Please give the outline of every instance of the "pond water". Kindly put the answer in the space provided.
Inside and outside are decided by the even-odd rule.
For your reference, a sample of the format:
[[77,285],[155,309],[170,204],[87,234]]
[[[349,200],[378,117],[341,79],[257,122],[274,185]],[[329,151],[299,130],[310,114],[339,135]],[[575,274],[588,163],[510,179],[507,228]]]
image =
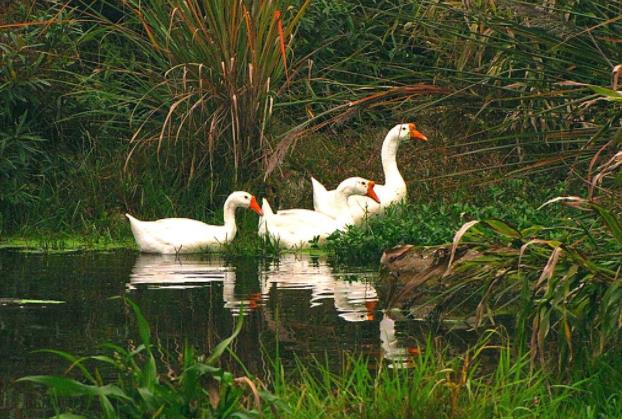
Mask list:
[[[296,356],[304,361],[314,356],[338,365],[344,353],[363,353],[401,366],[418,353],[431,329],[425,322],[397,320],[385,313],[376,270],[350,266],[332,266],[324,258],[305,255],[284,255],[278,260],[243,258],[224,259],[212,256],[168,256],[146,255],[127,252],[110,252],[52,255],[0,252],[0,416],[29,417],[44,405],[45,400],[34,385],[12,383],[16,378],[31,374],[62,374],[67,363],[52,355],[32,352],[42,348],[58,349],[79,355],[98,353],[99,345],[109,342],[125,345],[136,340],[137,334],[131,311],[115,296],[124,295],[138,303],[150,324],[154,338],[168,353],[179,353],[185,341],[206,354],[233,331],[237,316],[244,315],[244,326],[233,348],[248,369],[261,377],[271,374],[270,358],[278,352],[286,368],[292,367]],[[61,304],[21,301],[19,300],[58,300]]]

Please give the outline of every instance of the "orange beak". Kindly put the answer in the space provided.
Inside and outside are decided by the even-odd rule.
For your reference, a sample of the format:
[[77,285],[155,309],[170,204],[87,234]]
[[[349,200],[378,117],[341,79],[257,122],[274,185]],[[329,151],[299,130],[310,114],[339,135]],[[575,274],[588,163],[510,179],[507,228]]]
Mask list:
[[251,200],[250,202],[249,209],[255,212],[260,216],[263,216],[263,212],[256,199],[254,196],[251,196]]
[[367,314],[367,320],[372,322],[375,318],[375,310],[377,306],[377,301],[366,301],[365,303]]
[[373,181],[369,181],[368,186],[367,192],[367,196],[374,200],[376,202],[380,204],[380,200],[374,190],[375,182]]
[[258,308],[259,307],[259,303],[262,297],[261,293],[256,293],[251,295],[250,294],[249,304],[248,302],[249,309],[254,310]]
[[409,129],[410,139],[416,139],[424,142],[428,140],[427,137],[416,129],[415,124],[411,123],[409,124],[408,125]]
[[410,346],[412,347],[408,347],[408,351],[409,355],[413,356],[417,356],[421,355],[421,349],[417,346]]

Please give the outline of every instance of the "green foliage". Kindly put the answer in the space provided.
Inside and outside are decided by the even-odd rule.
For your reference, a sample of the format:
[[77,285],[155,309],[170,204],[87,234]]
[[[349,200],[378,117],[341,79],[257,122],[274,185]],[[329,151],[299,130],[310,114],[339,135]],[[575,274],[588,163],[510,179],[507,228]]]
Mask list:
[[[372,121],[427,119],[435,126],[454,156],[503,154],[503,161],[487,168],[506,171],[523,170],[533,172],[563,168],[590,159],[597,148],[611,138],[612,126],[619,126],[619,110],[604,101],[594,101],[593,88],[602,89],[610,83],[612,66],[622,61],[616,38],[622,24],[617,18],[621,0],[609,2],[564,0],[553,3],[479,1],[466,3],[429,1],[411,2],[388,0],[377,2],[360,0],[352,2],[319,2],[318,7],[309,11],[301,30],[314,40],[321,39],[329,46],[318,52],[311,95],[321,97],[321,92],[329,92],[333,107],[318,99],[308,106],[317,107],[316,114],[331,108],[337,125],[352,126],[357,115],[366,126]],[[443,89],[437,97],[408,90],[419,83],[433,83]],[[363,105],[358,109],[342,109],[338,104],[340,99]],[[309,49],[308,44],[304,35],[300,46]],[[473,172],[487,169],[480,164]],[[458,168],[457,172],[472,173]]]
[[563,191],[565,186],[560,183],[554,189],[541,191],[540,184],[525,180],[516,179],[485,189],[475,198],[467,196],[467,192],[459,192],[451,196],[450,202],[418,203],[411,203],[399,205],[389,208],[382,217],[372,217],[362,226],[352,226],[344,233],[338,233],[330,237],[327,245],[328,249],[341,259],[357,261],[378,261],[384,250],[400,244],[435,245],[450,242],[459,226],[469,219],[496,218],[508,220],[522,228],[535,224],[542,225],[554,225],[562,221],[552,208],[538,210],[538,206],[557,192]]
[[[76,369],[80,374],[80,380],[64,376],[37,375],[20,378],[17,382],[30,382],[46,386],[53,398],[75,398],[98,399],[99,414],[103,417],[204,417],[255,416],[259,414],[260,400],[273,400],[272,396],[263,391],[259,391],[248,377],[235,378],[232,374],[217,366],[218,361],[240,332],[243,323],[240,317],[232,334],[217,345],[208,357],[197,355],[191,347],[185,345],[178,372],[173,369],[172,359],[163,359],[169,374],[159,372],[156,356],[163,349],[152,343],[151,330],[139,307],[130,300],[126,299],[134,313],[140,338],[140,345],[126,348],[110,343],[103,345],[109,353],[79,357],[57,350],[45,350],[71,363],[66,373]],[[253,397],[254,409],[246,407],[248,394],[246,386],[250,388]],[[106,383],[105,377],[111,369],[116,379],[111,383]],[[88,403],[79,413],[92,412]],[[61,414],[71,415],[70,411]]]
[[[291,67],[291,38],[309,2],[303,2],[294,9],[288,1],[256,2],[235,1],[227,2],[205,0],[181,1],[173,0],[148,4],[133,0],[126,3],[125,18],[118,22],[111,22],[99,14],[95,17],[101,25],[91,35],[107,46],[110,33],[125,48],[113,50],[113,54],[124,54],[118,60],[114,55],[103,58],[111,67],[99,77],[90,80],[85,94],[91,95],[97,93],[114,97],[132,128],[130,157],[139,150],[162,158],[162,163],[172,174],[189,181],[198,174],[210,180],[212,191],[227,192],[240,180],[249,180],[258,174],[269,146],[270,129],[274,105],[287,91],[287,87],[296,73]],[[128,72],[123,56],[132,60],[132,71]],[[111,76],[116,83],[107,82]]]
[[[58,115],[64,108],[63,94],[68,90],[65,82],[60,80],[60,74],[69,70],[75,62],[75,40],[80,34],[79,26],[61,21],[68,15],[60,14],[58,22],[47,25],[19,27],[12,31],[0,31],[0,192],[0,230],[22,220],[21,212],[35,206],[40,197],[40,192],[54,166],[54,159],[51,155],[56,148],[55,142],[61,133],[57,123]],[[43,13],[38,18],[47,20],[53,16]]]
[[[566,369],[575,358],[597,356],[619,347],[621,342],[622,294],[618,277],[621,268],[619,255],[622,250],[622,238],[618,216],[601,206],[577,197],[551,199],[594,211],[594,216],[574,216],[575,225],[547,226],[534,226],[515,228],[498,220],[485,220],[465,226],[455,235],[454,248],[461,242],[465,242],[479,253],[480,257],[456,265],[454,271],[445,282],[449,287],[446,297],[463,299],[465,291],[477,300],[476,323],[482,324],[494,319],[498,313],[514,312],[519,343],[529,344],[532,357],[545,363],[547,356],[559,362],[559,368]],[[450,311],[463,305],[452,305]]]

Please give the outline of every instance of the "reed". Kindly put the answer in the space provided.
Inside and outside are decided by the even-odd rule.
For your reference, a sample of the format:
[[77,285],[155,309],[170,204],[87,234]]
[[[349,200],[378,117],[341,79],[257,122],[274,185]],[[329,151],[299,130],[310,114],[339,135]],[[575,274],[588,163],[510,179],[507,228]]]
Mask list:
[[296,76],[296,65],[292,53],[292,44],[297,26],[309,3],[305,1],[293,8],[288,1],[249,2],[238,0],[231,2],[204,0],[181,1],[175,0],[151,3],[129,0],[122,3],[126,13],[121,22],[107,22],[101,15],[97,16],[105,25],[103,31],[115,33],[119,40],[134,50],[139,61],[129,72],[124,68],[113,69],[123,75],[121,87],[128,90],[126,97],[121,97],[130,107],[130,121],[133,131],[127,163],[131,163],[133,154],[141,149],[155,152],[163,160],[172,158],[185,179],[192,179],[196,173],[207,172],[213,184],[224,183],[228,186],[256,177],[264,165],[264,155],[270,148],[270,129],[275,103],[281,99]]

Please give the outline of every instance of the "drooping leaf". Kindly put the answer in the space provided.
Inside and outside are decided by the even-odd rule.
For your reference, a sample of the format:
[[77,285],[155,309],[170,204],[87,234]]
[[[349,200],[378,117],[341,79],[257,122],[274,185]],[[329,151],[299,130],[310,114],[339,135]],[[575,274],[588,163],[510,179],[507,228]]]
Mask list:
[[522,237],[521,233],[519,231],[500,220],[492,219],[488,219],[481,222],[485,224],[491,228],[498,233],[511,238],[518,239]]

